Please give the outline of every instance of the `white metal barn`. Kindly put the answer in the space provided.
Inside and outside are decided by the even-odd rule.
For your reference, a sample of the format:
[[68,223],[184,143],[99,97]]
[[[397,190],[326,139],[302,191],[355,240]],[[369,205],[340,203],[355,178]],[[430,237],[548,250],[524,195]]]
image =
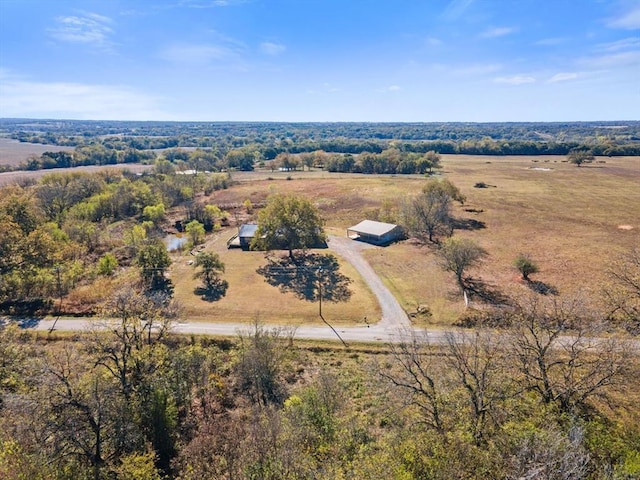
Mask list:
[[402,230],[399,225],[375,221],[369,220],[364,220],[357,224],[347,229],[347,236],[352,239],[366,242],[378,245],[386,245],[402,237]]

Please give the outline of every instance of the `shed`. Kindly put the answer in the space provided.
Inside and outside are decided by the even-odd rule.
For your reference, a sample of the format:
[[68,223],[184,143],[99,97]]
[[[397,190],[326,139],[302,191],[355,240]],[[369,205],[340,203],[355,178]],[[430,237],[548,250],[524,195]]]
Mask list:
[[399,225],[375,221],[369,220],[363,220],[363,221],[347,229],[347,236],[352,239],[363,241],[377,245],[386,245],[402,237],[402,230]]
[[255,235],[258,228],[258,224],[244,224],[240,227],[238,236],[240,247],[244,249],[249,249],[251,242]]

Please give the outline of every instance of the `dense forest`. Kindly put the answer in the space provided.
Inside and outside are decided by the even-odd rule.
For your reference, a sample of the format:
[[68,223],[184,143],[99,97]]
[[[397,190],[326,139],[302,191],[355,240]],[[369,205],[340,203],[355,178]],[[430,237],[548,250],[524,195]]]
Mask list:
[[[574,150],[584,150],[598,156],[640,155],[640,122],[520,123],[399,123],[249,123],[137,122],[25,120],[1,119],[0,133],[23,142],[75,147],[75,152],[56,152],[55,148],[39,157],[31,158],[18,168],[31,170],[86,165],[152,162],[159,153],[172,161],[192,160],[213,171],[229,168],[249,170],[262,162],[272,161],[280,154],[300,154],[321,151],[333,154],[378,154],[391,148],[401,152],[423,154],[431,150],[441,154],[499,155],[565,155]],[[182,149],[199,149],[197,154]]]
[[[595,340],[598,329],[594,318],[579,306],[538,301],[513,309],[511,320],[518,328],[452,333],[444,345],[430,344],[428,337],[407,335],[399,345],[349,348],[294,342],[291,331],[266,328],[257,322],[230,341],[171,335],[171,323],[179,313],[172,303],[159,302],[134,285],[126,285],[106,301],[91,331],[69,337],[29,335],[13,325],[0,328],[0,477],[16,479],[162,479],[360,479],[367,478],[414,479],[555,479],[632,480],[640,473],[640,431],[637,404],[640,383],[637,354],[616,338]],[[561,335],[569,326],[574,333],[569,341]],[[105,332],[105,318],[116,319]]]

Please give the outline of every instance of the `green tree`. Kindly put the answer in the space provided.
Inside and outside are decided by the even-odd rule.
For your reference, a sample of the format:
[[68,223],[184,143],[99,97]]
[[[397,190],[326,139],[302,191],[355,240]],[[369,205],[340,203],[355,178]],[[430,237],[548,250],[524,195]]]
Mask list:
[[571,163],[579,167],[584,163],[591,163],[594,159],[593,154],[588,150],[582,150],[574,149],[569,152],[567,156],[567,160]]
[[204,225],[197,220],[193,220],[185,226],[185,230],[190,240],[191,245],[194,246],[200,244],[204,241],[205,235],[206,234]]
[[440,166],[441,157],[440,154],[432,150],[426,153],[424,157],[427,160],[428,164],[429,171],[431,172],[433,168],[439,168]]
[[522,280],[529,281],[529,275],[536,273],[540,270],[537,265],[527,254],[519,254],[516,258],[513,263],[514,267],[522,274]]
[[451,205],[454,200],[463,203],[465,199],[456,186],[447,180],[430,180],[425,186],[420,194],[405,203],[402,209],[402,213],[404,228],[412,235],[419,239],[434,242],[436,235],[446,234],[450,235],[453,228],[453,220],[450,213]]
[[220,259],[219,255],[211,252],[201,252],[196,257],[194,265],[197,271],[194,274],[194,278],[201,279],[206,289],[213,289],[220,280],[220,274],[225,271],[225,265]]
[[324,223],[317,208],[308,200],[294,195],[277,194],[268,198],[267,205],[258,214],[258,228],[252,244],[255,248],[267,250],[284,249],[289,251],[289,256],[293,258],[293,249],[307,249],[324,242],[326,238],[322,228]]
[[166,271],[171,264],[171,260],[167,252],[166,247],[160,242],[144,245],[138,252],[137,263],[141,270],[141,276],[146,285],[152,290],[164,289],[167,285],[167,280],[165,276]]
[[143,210],[143,218],[146,220],[151,221],[154,225],[158,225],[164,218],[165,214],[165,207],[163,203],[158,204],[145,206]]
[[442,268],[455,274],[457,282],[463,293],[466,289],[466,284],[465,273],[469,268],[478,264],[488,253],[473,240],[467,238],[451,237],[443,241],[438,251],[438,254]]
[[118,262],[115,256],[111,253],[107,253],[101,257],[98,262],[97,271],[99,275],[107,276],[111,276],[115,270],[118,266]]

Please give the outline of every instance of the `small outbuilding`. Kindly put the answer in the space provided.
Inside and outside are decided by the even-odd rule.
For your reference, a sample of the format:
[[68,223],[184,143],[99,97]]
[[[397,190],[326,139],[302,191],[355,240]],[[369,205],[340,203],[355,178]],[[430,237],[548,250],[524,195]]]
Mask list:
[[375,221],[369,220],[363,220],[363,221],[347,229],[347,236],[352,239],[358,240],[377,245],[386,245],[402,238],[402,230],[399,225]]
[[258,224],[242,224],[239,230],[238,236],[240,247],[243,249],[250,249],[250,244],[255,235],[258,228]]

